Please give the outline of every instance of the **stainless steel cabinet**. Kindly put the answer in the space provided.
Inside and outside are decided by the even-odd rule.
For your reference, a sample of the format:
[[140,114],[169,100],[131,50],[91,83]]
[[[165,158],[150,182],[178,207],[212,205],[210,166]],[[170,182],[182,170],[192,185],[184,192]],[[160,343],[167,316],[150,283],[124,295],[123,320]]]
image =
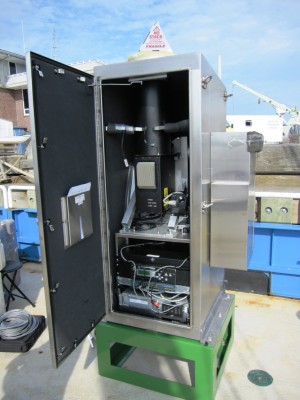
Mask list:
[[[66,357],[105,314],[108,321],[199,340],[204,342],[218,310],[227,301],[223,289],[224,267],[245,268],[247,261],[249,214],[249,190],[251,186],[251,164],[246,135],[232,138],[225,132],[226,112],[226,94],[225,87],[201,54],[182,55],[96,67],[94,78],[57,62],[32,53],[27,58],[27,69],[30,73],[30,99],[35,151],[35,163],[37,178],[37,196],[45,273],[54,362],[58,365]],[[76,226],[76,242],[68,244],[68,201],[62,201],[71,192],[74,196],[72,206],[72,226]],[[84,234],[84,217],[88,214],[88,234]],[[88,187],[88,197],[81,187]],[[85,204],[85,213],[79,212]]]

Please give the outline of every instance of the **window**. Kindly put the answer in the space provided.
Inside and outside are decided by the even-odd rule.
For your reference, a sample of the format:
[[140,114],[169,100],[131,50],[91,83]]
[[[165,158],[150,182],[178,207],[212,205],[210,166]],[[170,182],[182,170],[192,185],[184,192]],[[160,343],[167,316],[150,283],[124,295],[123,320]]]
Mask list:
[[24,115],[29,115],[29,104],[28,95],[28,91],[27,89],[23,89],[23,105]]
[[16,63],[12,62],[9,62],[9,74],[12,75],[16,74],[17,72],[17,70]]
[[252,120],[246,120],[245,123],[246,126],[252,126]]
[[25,62],[20,61],[20,63],[13,62],[9,61],[8,64],[8,73],[9,75],[13,75],[21,73],[26,72],[26,67]]

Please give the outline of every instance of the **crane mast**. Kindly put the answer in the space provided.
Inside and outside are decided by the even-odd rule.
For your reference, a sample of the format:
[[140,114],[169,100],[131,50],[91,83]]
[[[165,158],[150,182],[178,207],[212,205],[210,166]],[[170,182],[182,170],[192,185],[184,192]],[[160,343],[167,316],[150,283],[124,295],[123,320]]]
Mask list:
[[283,116],[286,112],[290,114],[292,118],[299,117],[299,112],[296,107],[291,108],[271,98],[252,89],[247,86],[240,83],[234,80],[232,83],[233,86],[237,86],[252,94],[256,96],[261,100],[273,106],[276,112],[279,116]]

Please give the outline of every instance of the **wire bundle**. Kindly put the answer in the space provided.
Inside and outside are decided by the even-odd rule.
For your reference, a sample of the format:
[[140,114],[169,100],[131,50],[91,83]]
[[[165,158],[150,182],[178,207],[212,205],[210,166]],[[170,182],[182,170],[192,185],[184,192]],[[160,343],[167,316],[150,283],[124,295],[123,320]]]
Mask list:
[[[137,243],[139,244],[128,245],[121,248],[120,253],[122,259],[126,262],[131,263],[133,271],[132,289],[133,289],[135,295],[138,296],[137,289],[141,292],[143,296],[150,300],[151,308],[155,313],[161,314],[165,314],[179,306],[184,306],[189,298],[189,292],[169,293],[164,293],[164,291],[156,290],[151,288],[151,284],[153,276],[149,278],[148,282],[145,282],[145,287],[136,286],[136,279],[137,269],[136,264],[133,260],[127,259],[124,255],[123,251],[128,248],[135,247],[141,247],[146,245],[148,243]],[[155,270],[155,277],[158,272],[163,272],[169,269],[179,269],[188,261],[189,257],[186,257],[179,266],[166,265],[159,268]],[[160,306],[165,305],[167,308],[163,310],[158,309],[153,303],[157,301]],[[148,245],[154,244],[153,242],[149,242]],[[163,244],[163,242],[159,242],[155,244]]]
[[4,340],[13,340],[21,338],[35,331],[39,324],[39,320],[24,310],[15,309],[7,312],[3,314],[0,318],[0,338]]

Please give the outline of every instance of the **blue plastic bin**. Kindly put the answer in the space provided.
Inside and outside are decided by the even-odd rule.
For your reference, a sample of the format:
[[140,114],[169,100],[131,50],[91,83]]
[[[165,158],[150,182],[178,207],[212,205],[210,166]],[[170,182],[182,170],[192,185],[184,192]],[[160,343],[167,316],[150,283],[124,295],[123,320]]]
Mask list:
[[[28,144],[28,142],[24,142],[17,145],[17,153],[20,154],[24,155],[26,153],[26,149]],[[26,132],[26,128],[24,127],[15,127],[13,128],[14,134],[14,136],[23,136]]]
[[251,261],[248,269],[259,271],[270,272],[270,294],[287,297],[300,298],[300,225],[265,223],[255,223],[254,234],[254,249]]
[[40,243],[37,219],[37,210],[28,208],[26,209],[18,209],[12,211],[12,215],[15,222],[17,239],[19,255],[20,258],[30,261],[41,261]]

